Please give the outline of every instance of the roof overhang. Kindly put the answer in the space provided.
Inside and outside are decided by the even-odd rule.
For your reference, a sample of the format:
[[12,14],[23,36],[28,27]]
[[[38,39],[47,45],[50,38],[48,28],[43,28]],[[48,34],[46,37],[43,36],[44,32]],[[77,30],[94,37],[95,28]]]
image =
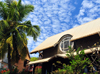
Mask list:
[[[48,62],[53,58],[56,57],[67,58],[69,57],[65,55],[67,54],[57,54],[52,57],[41,59],[36,61],[32,61],[28,63],[28,65],[41,63]],[[93,52],[97,50],[100,51],[100,47],[93,47],[95,48],[85,49],[84,52],[86,54],[88,54]],[[73,56],[77,55],[75,51],[73,54],[75,55]],[[80,49],[79,54],[81,51]]]
[[47,62],[53,57],[48,57],[50,58],[41,59],[36,61],[32,61],[28,63],[28,65],[41,63]]

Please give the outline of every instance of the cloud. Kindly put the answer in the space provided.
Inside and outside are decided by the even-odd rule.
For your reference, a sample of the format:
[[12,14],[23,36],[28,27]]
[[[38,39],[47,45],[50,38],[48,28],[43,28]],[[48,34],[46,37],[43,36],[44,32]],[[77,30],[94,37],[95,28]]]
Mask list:
[[25,4],[31,4],[31,2],[27,0],[25,0]]
[[42,2],[46,2],[48,0],[42,0]]
[[22,0],[22,4],[25,4],[23,5],[27,4],[31,4],[31,1],[27,0]]
[[[94,4],[98,2],[98,0],[93,1],[95,0],[83,0],[82,5],[81,3],[82,7],[80,7],[80,9],[79,13],[76,17],[78,21],[79,24],[82,24],[93,20],[99,17],[100,15],[99,11],[100,13],[100,5],[98,4]],[[99,16],[98,17],[98,15],[99,15]]]
[[100,0],[91,0],[94,1],[96,3],[100,4]]
[[92,8],[94,5],[92,1],[87,0],[83,0],[82,4],[83,6],[83,8]]
[[34,6],[35,7],[34,12],[29,15],[27,19],[27,20],[31,20],[32,24],[36,24],[40,26],[41,30],[41,34],[37,40],[37,42],[32,41],[30,40],[28,44],[28,47],[30,51],[31,51],[41,43],[47,38],[51,36],[59,33],[64,31],[68,29],[68,28],[67,24],[66,24],[63,26],[60,24],[65,23],[70,23],[68,22],[72,19],[71,18],[72,13],[71,13],[75,8],[71,3],[70,5],[70,0],[40,0],[42,1],[38,0],[35,0],[31,2]]
[[4,2],[6,0],[0,0],[0,1]]
[[57,0],[50,0],[50,3],[57,3],[59,1]]
[[32,57],[39,57],[39,53],[34,54],[36,53],[32,54],[29,55]]
[[[41,29],[41,34],[35,43],[33,40],[33,38],[28,36],[28,46],[27,44],[29,51],[30,52],[41,43],[47,38],[51,36],[59,33],[68,29],[67,23],[68,24],[70,22],[72,13],[71,13],[75,8],[70,2],[70,0],[22,0],[22,4],[30,4],[34,5],[34,12],[30,13],[24,21],[30,20],[31,21],[33,25],[39,25]],[[63,26],[60,24],[65,23]],[[34,56],[36,55],[31,55]]]
[[80,25],[76,24],[73,26],[73,28],[78,26]]

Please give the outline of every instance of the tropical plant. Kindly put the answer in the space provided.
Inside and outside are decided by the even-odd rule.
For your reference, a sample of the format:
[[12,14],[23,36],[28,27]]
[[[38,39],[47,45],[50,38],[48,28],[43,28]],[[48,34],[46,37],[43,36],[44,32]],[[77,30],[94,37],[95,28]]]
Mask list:
[[9,69],[7,70],[2,70],[0,73],[1,74],[9,74],[10,73]]
[[1,17],[0,24],[0,53],[1,51],[0,56],[0,58],[3,58],[6,52],[8,52],[8,66],[11,72],[11,67],[12,69],[11,64],[13,62],[18,62],[18,61],[20,58],[21,56],[21,59],[25,59],[27,52],[28,54],[27,41],[27,36],[32,36],[34,40],[36,40],[40,33],[40,29],[38,25],[32,25],[30,20],[29,22],[29,20],[24,22],[25,21],[23,21],[26,16],[31,12],[34,10],[34,6],[32,5],[25,5],[21,4],[21,0],[18,1],[18,2],[14,0],[6,0],[5,2],[1,2],[0,0],[0,19]]
[[36,57],[31,57],[30,61],[35,61],[39,59]]
[[[27,70],[26,72],[24,68],[21,72],[18,73],[21,74],[30,74]],[[32,74],[32,73],[31,72],[31,74]]]
[[42,72],[42,66],[37,66],[35,69],[35,74],[41,74]]
[[[84,50],[81,50],[81,52],[79,47],[75,52],[70,46],[69,48],[69,52],[68,50],[66,56],[68,56],[70,61],[69,60],[70,64],[66,65],[64,62],[63,67],[65,68],[61,69],[59,68],[56,73],[54,70],[54,72],[51,73],[55,73],[61,74],[59,73],[68,74],[79,74],[84,72],[84,69],[85,67],[89,65],[90,67],[91,61],[90,62],[89,58],[85,57],[85,55]],[[86,73],[84,73],[84,74],[85,74]]]

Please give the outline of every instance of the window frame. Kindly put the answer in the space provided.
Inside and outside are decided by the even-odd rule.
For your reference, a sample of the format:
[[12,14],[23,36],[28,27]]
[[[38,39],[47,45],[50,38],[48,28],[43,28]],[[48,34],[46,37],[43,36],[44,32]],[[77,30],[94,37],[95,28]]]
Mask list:
[[[64,48],[65,47],[64,43],[68,41],[69,44],[67,45],[70,46],[74,45],[71,43],[74,43],[70,41],[72,37],[70,36],[66,36],[68,37],[64,37],[61,41],[59,45],[60,50],[63,52],[64,52],[68,51],[68,47],[66,48]],[[61,46],[63,43],[63,50]],[[66,50],[67,51],[65,51],[65,50]]]

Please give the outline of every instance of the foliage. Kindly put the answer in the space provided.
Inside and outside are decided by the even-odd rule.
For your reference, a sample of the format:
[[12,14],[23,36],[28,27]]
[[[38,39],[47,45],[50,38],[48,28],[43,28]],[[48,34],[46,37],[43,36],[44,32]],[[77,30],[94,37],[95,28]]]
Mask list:
[[[22,59],[24,58],[23,55],[25,56],[26,51],[25,53],[26,50],[27,52],[27,40],[26,33],[28,37],[29,36],[32,36],[35,41],[36,39],[39,35],[40,33],[40,29],[38,25],[32,25],[30,21],[26,21],[22,23],[23,18],[31,12],[33,11],[34,7],[35,6],[29,5],[23,5],[21,4],[21,0],[17,1],[19,2],[15,1],[11,1],[11,3],[8,1],[4,3],[2,2],[0,2],[0,17],[5,20],[1,20],[0,23],[0,52],[1,50],[0,57],[2,54],[2,59],[4,55],[7,51],[8,45],[9,43],[11,50],[12,48],[10,56],[14,59],[14,56],[19,55],[17,52],[18,52],[22,53],[20,55]],[[17,48],[16,49],[16,50],[13,49]],[[24,55],[23,53],[24,51]]]
[[22,3],[21,0],[18,1],[18,2],[14,0],[6,0],[5,2],[1,2],[0,0],[0,19],[1,17],[0,24],[0,58],[4,58],[5,53],[8,52],[8,67],[11,68],[10,66],[11,66],[10,64],[12,63],[13,65],[16,61],[17,63],[20,58],[24,60],[26,56],[27,52],[28,54],[27,41],[27,37],[25,36],[32,36],[34,41],[35,40],[37,39],[37,38],[40,34],[40,29],[38,25],[32,25],[30,20],[24,21],[22,21],[26,19],[25,18],[28,14],[34,10],[34,6],[32,5],[24,5],[20,3]]
[[1,74],[9,74],[10,73],[9,69],[4,69],[6,70],[2,70],[0,73]]
[[26,72],[24,68],[19,74],[28,74],[27,70]]
[[35,61],[39,59],[36,57],[31,57],[30,61]]
[[37,66],[35,69],[35,74],[42,74],[42,67],[41,66]]
[[[89,58],[86,58],[85,55],[84,50],[81,50],[81,52],[79,47],[76,51],[75,53],[73,49],[70,48],[72,47],[69,47],[69,52],[68,50],[66,56],[68,56],[70,60],[70,64],[66,65],[67,64],[63,64],[63,67],[65,68],[61,69],[59,68],[56,73],[59,72],[57,73],[70,74],[79,74],[83,72],[85,67],[89,65],[90,65],[91,61],[90,63]],[[56,72],[52,73],[55,74],[55,73]]]
[[19,71],[16,67],[14,70],[13,68],[12,74],[18,74]]
[[6,65],[5,64],[0,72],[0,74],[8,74],[10,72]]
[[[12,74],[29,74],[29,72],[27,72],[23,69],[20,73],[17,68],[13,69],[12,70]],[[10,73],[9,69],[5,69],[1,71],[0,74],[9,74]]]

